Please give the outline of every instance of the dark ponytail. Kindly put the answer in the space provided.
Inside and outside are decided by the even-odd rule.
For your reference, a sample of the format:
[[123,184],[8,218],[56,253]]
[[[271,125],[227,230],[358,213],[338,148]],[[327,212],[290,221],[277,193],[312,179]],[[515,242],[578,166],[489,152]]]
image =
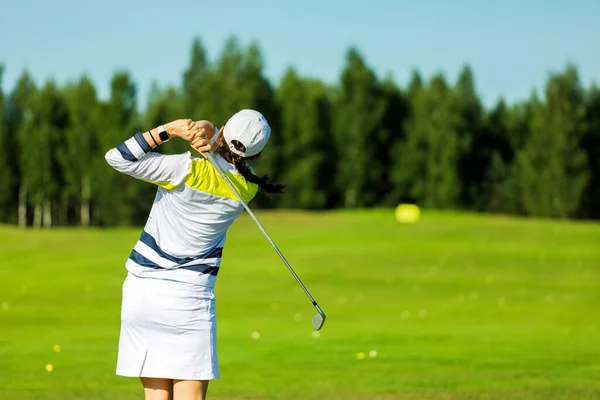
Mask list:
[[[251,170],[247,162],[249,158],[245,158],[232,152],[225,143],[221,135],[219,142],[217,152],[225,158],[229,163],[233,164],[239,173],[249,182],[257,184],[265,193],[270,195],[275,194],[284,194],[286,185],[270,182],[269,175],[264,175],[261,177],[256,176]],[[234,139],[232,143],[236,148],[238,150],[244,152],[246,149],[242,143]]]

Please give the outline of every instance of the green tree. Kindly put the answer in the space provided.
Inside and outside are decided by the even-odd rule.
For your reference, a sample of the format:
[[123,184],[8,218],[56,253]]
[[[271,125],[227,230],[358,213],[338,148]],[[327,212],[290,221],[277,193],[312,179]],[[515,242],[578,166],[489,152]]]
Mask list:
[[344,207],[366,207],[376,205],[379,201],[382,190],[389,190],[388,179],[388,172],[379,153],[382,143],[389,143],[389,133],[383,124],[386,110],[385,96],[375,74],[367,65],[356,49],[351,48],[346,55],[346,63],[341,78],[341,86],[335,102],[334,119],[333,124],[337,149],[338,167],[337,181],[342,198]]
[[407,90],[407,97],[412,103],[415,99],[425,87],[424,81],[419,71],[414,69],[412,72],[410,81]]
[[482,191],[478,197],[474,206],[476,210],[524,215],[526,214],[523,202],[522,188],[519,184],[518,169],[515,156],[523,149],[531,134],[531,123],[534,112],[540,103],[534,91],[529,99],[509,107],[501,103],[486,116],[483,129],[485,133],[485,139],[476,143],[473,150],[481,153],[481,161],[489,160],[489,164],[482,163],[485,173]]
[[[388,172],[391,189],[385,188],[386,192],[381,194],[382,202],[383,205],[395,205],[403,200],[402,192],[393,183],[394,167],[399,165],[398,158],[401,151],[402,144],[405,139],[405,126],[410,116],[410,107],[409,96],[403,93],[396,85],[390,77],[383,82],[383,94],[386,100],[386,107],[384,115],[383,124],[390,135],[389,142],[380,142],[380,149],[376,152],[381,156],[382,163]],[[416,92],[417,88],[413,87],[412,89]]]
[[585,100],[586,116],[586,129],[583,141],[583,147],[587,154],[590,172],[590,178],[582,201],[581,210],[581,215],[590,218],[600,219],[600,88],[594,83],[586,94]]
[[92,179],[94,174],[93,167],[98,164],[92,161],[102,156],[97,145],[99,127],[98,102],[94,85],[88,77],[84,76],[78,82],[69,84],[65,89],[65,97],[69,113],[69,126],[60,160],[64,173],[65,182],[64,195],[71,201],[78,205],[76,212],[79,216],[78,223],[85,227],[89,226],[91,221]]
[[[409,84],[406,93],[406,103],[405,118],[403,118],[400,138],[394,137],[391,149],[391,163],[390,168],[391,192],[390,199],[395,204],[402,202],[412,202],[416,200],[410,192],[410,187],[412,183],[411,178],[407,173],[405,169],[410,163],[416,162],[416,159],[407,163],[401,159],[407,140],[407,132],[410,128],[409,126],[415,118],[415,105],[417,100],[425,89],[425,85],[421,76],[417,70],[413,70]],[[413,155],[418,156],[418,154]]]
[[479,211],[504,212],[515,212],[514,206],[518,201],[509,183],[512,162],[517,149],[513,148],[510,142],[509,114],[511,111],[502,99],[496,105],[484,118],[479,135],[474,139],[470,154],[471,161],[470,166],[473,170],[474,181],[473,185],[474,199],[472,207]]
[[6,136],[5,144],[10,151],[6,159],[10,169],[14,171],[12,175],[17,177],[17,182],[13,186],[13,190],[18,186],[18,210],[17,217],[18,225],[23,228],[28,224],[28,195],[24,177],[23,165],[25,148],[21,144],[28,145],[27,135],[27,131],[24,126],[25,122],[33,117],[33,101],[37,91],[36,87],[31,77],[26,70],[21,75],[16,84],[7,101],[6,130],[11,133]]
[[270,123],[275,121],[275,107],[274,92],[269,81],[264,75],[264,64],[260,50],[256,43],[252,43],[245,49],[241,47],[236,38],[230,38],[226,43],[214,67],[210,73],[203,97],[209,99],[206,105],[206,114],[219,125],[223,125],[234,113],[242,109],[251,108],[258,110],[263,113]]
[[464,147],[463,147],[459,164],[459,172],[463,190],[461,197],[462,206],[472,207],[481,193],[481,186],[484,180],[485,168],[491,161],[491,153],[483,154],[480,148],[487,140],[485,132],[482,128],[483,120],[483,107],[475,90],[474,76],[470,67],[465,65],[460,73],[454,92],[460,117],[458,129],[458,134]]
[[428,87],[417,92],[411,102],[411,117],[406,126],[406,139],[401,145],[394,169],[393,181],[406,198],[428,207],[453,208],[458,206],[462,190],[458,167],[465,146],[459,134],[461,115],[451,89],[442,75],[436,75],[431,80]]
[[332,155],[333,142],[330,135],[329,122],[329,107],[326,89],[321,82],[300,78],[294,69],[289,68],[282,78],[277,96],[281,113],[280,117],[281,121],[279,135],[282,144],[280,169],[283,170],[282,179],[288,186],[288,195],[281,198],[281,206],[289,208],[293,207],[306,208],[324,208],[328,206],[329,189],[335,173]]
[[[183,105],[181,111],[185,112],[185,116],[178,116],[178,118],[208,119],[207,112],[213,96],[217,95],[217,93],[210,93],[208,85],[208,81],[210,77],[210,71],[205,49],[200,39],[196,37],[192,44],[190,63],[183,76]],[[177,103],[181,103],[178,95]]]
[[230,38],[226,42],[218,59],[210,73],[205,79],[206,83],[202,88],[202,94],[201,98],[204,99],[204,110],[209,119],[219,126],[223,126],[230,116],[241,108],[250,108],[252,104],[244,103],[244,85],[252,84],[249,82],[243,82],[241,78],[243,74],[244,63],[244,52],[236,38]]
[[[93,180],[96,184],[92,188],[92,195],[94,206],[93,219],[95,223],[103,226],[128,225],[135,223],[140,223],[149,210],[152,202],[144,203],[137,195],[141,187],[147,183],[139,182],[127,176],[117,173],[108,166],[102,157],[97,157],[98,164],[93,167],[94,175]],[[111,93],[109,101],[100,104],[101,120],[98,138],[99,147],[105,152],[131,136],[139,129],[137,110],[137,90],[128,72],[116,72],[111,81]]]
[[581,146],[585,128],[585,110],[583,92],[579,82],[577,71],[572,67],[568,67],[564,73],[551,75],[546,85],[545,102],[535,108],[531,125],[531,134],[523,149],[517,156],[517,171],[518,183],[522,192],[522,199],[525,210],[529,215],[551,217],[571,217],[577,211],[584,190],[589,180],[589,172],[586,153]]
[[41,90],[34,95],[31,105],[31,113],[26,116],[19,135],[21,151],[21,164],[23,175],[23,182],[30,196],[30,203],[34,210],[33,227],[51,227],[54,213],[59,213],[61,189],[64,185],[63,175],[58,158],[64,138],[64,132],[68,125],[69,117],[67,107],[57,86],[53,81],[48,81]]
[[9,221],[12,210],[11,204],[13,201],[14,188],[17,181],[16,172],[10,166],[8,162],[8,158],[11,151],[9,144],[8,132],[6,128],[7,120],[5,113],[5,99],[2,84],[4,67],[0,64],[0,222],[5,222]]

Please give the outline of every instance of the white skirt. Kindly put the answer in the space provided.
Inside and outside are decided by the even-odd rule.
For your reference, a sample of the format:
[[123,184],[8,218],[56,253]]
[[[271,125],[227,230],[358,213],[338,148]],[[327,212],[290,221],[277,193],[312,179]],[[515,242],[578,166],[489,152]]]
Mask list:
[[213,288],[172,281],[137,277],[129,273],[123,286],[123,296],[121,318],[121,327],[116,374],[121,376],[136,377],[148,377],[187,380],[211,380],[219,377],[218,361],[216,351],[216,325],[215,302]]

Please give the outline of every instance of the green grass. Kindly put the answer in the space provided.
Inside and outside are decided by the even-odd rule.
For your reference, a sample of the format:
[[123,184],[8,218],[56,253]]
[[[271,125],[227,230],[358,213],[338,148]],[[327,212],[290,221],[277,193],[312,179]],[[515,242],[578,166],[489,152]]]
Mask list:
[[[396,223],[390,210],[359,212],[309,213],[294,212],[260,213],[260,219],[329,316],[319,339],[313,338],[310,318],[315,312],[303,293],[250,219],[243,216],[230,230],[217,286],[218,344],[222,377],[210,384],[210,399],[546,399],[600,399],[600,225],[446,213],[425,212],[419,224],[409,226]],[[141,229],[101,230],[56,229],[49,231],[20,230],[0,226],[0,399],[142,399],[139,381],[114,375],[119,327],[121,285],[126,273],[123,265]],[[46,363],[55,365],[52,373],[45,372]],[[251,340],[253,331],[260,332],[260,340]],[[62,346],[59,354],[52,351],[55,344]],[[356,359],[359,352],[367,353],[363,360]],[[373,359],[367,354],[373,349],[378,353]]]

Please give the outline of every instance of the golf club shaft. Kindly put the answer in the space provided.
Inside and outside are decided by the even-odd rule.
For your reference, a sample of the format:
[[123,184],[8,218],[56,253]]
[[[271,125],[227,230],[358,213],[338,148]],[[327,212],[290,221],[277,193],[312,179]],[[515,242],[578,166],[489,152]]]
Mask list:
[[224,179],[242,204],[245,209],[257,225],[269,242],[301,287],[318,311],[322,312],[319,306],[288,262],[284,256],[273,241],[257,218],[236,189],[217,162],[211,152],[203,153]]

